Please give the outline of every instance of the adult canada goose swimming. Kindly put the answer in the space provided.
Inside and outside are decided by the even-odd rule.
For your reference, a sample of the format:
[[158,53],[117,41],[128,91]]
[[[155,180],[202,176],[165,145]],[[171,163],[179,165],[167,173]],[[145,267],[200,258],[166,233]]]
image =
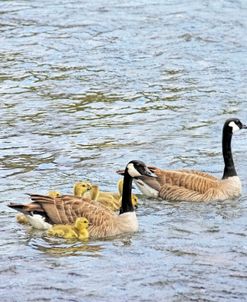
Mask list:
[[122,203],[119,214],[109,210],[99,203],[85,198],[77,198],[73,196],[63,196],[55,198],[52,198],[48,196],[33,194],[30,195],[32,202],[28,204],[20,204],[10,203],[8,206],[29,216],[31,225],[36,228],[43,229],[48,229],[54,224],[73,224],[78,217],[85,217],[89,222],[89,236],[96,238],[114,236],[123,233],[127,233],[136,232],[138,229],[138,222],[131,199],[132,182],[134,177],[145,176],[150,177],[155,177],[143,162],[134,160],[127,164],[124,174],[124,182],[122,196]]
[[[148,167],[158,178],[146,178],[145,176],[137,177],[133,180],[143,194],[149,197],[160,198],[172,201],[211,201],[231,199],[237,197],[241,194],[241,182],[236,172],[232,156],[231,145],[232,134],[241,129],[246,129],[247,126],[242,124],[240,120],[236,118],[227,119],[223,127],[222,142],[222,147],[224,162],[225,165],[222,179],[219,179],[213,176],[203,172],[192,170],[179,170],[175,171],[169,170],[164,170],[154,167]],[[119,171],[120,175],[123,171]]]
[[[98,202],[102,204],[107,208],[113,210],[111,211],[116,211],[120,209],[121,205],[121,199],[123,188],[123,180],[122,178],[117,182],[118,192],[110,192],[100,191],[100,189],[98,185],[92,185],[90,190],[86,193],[85,193],[84,197],[87,197]],[[132,194],[131,197],[133,206],[137,208],[138,199],[136,195]]]

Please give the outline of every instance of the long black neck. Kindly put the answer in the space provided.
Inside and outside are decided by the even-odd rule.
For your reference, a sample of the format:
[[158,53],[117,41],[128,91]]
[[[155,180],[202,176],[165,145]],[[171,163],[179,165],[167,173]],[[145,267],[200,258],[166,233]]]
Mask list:
[[127,170],[125,170],[124,177],[123,187],[122,196],[122,204],[120,210],[120,214],[122,214],[128,212],[132,212],[134,211],[134,207],[133,207],[131,195],[132,185],[133,178],[128,174]]
[[229,128],[230,127],[225,126],[223,129],[222,146],[223,156],[225,165],[224,169],[224,173],[222,178],[225,179],[232,176],[237,176],[232,155],[231,146],[232,133]]

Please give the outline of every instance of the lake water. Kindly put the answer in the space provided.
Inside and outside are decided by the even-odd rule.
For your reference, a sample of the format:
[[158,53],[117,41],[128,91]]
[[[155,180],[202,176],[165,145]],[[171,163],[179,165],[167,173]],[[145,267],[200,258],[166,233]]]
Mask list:
[[246,150],[247,132],[242,131],[233,137],[233,150],[236,167],[243,184],[243,194],[239,199],[207,204],[182,202],[177,203],[148,199],[140,195],[137,213],[140,226],[138,233],[105,240],[90,241],[86,243],[64,241],[60,239],[48,238],[45,234],[17,224],[15,220],[15,212],[5,205],[9,202],[28,202],[27,192],[45,193],[55,189],[70,194],[73,183],[78,180],[86,179],[98,184],[105,190],[115,190],[118,176],[114,171],[124,167],[129,160],[140,159],[147,163],[170,169],[191,168],[205,171],[221,178],[223,167],[221,148],[221,130],[226,117],[237,116],[247,124],[246,104],[247,52],[247,2],[243,0],[200,1],[192,0],[139,0],[133,1],[101,0],[89,1],[43,0],[6,0],[0,2],[0,154],[1,158],[0,211],[0,298],[2,302],[30,301],[91,301],[247,301],[247,169]]

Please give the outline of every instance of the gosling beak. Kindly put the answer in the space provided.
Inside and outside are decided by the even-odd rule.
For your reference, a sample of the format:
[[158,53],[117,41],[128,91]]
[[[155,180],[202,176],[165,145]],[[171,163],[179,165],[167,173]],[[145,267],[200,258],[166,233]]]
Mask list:
[[133,206],[136,208],[134,209],[138,209],[138,205]]

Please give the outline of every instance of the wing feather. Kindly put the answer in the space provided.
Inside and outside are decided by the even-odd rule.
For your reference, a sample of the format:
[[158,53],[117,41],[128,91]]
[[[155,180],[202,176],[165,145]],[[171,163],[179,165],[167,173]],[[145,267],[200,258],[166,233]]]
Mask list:
[[57,224],[70,224],[75,222],[76,218],[80,217],[84,217],[88,219],[89,223],[89,232],[91,237],[100,237],[111,236],[115,234],[117,225],[116,226],[116,222],[118,215],[104,207],[100,203],[86,199],[77,198],[73,196],[63,196],[55,198],[52,198],[48,196],[38,195],[30,195],[31,199],[37,204],[42,207],[52,223]]
[[218,179],[203,172],[192,170],[192,172],[190,173],[191,170],[180,170],[176,171],[166,170],[162,170],[157,168],[151,167],[152,172],[156,174],[157,176],[157,180],[161,186],[166,185],[175,186],[183,188],[197,192],[202,194],[204,193],[211,188],[217,188],[219,185],[219,181]]
[[159,193],[159,196],[163,199],[169,200],[172,201],[188,201],[188,200],[193,202],[206,201],[210,201],[214,199],[214,200],[221,199],[221,196],[222,192],[214,188],[211,188],[204,193],[202,193],[195,191],[190,190],[182,187],[174,186],[168,184],[164,184],[166,185],[163,185]]

